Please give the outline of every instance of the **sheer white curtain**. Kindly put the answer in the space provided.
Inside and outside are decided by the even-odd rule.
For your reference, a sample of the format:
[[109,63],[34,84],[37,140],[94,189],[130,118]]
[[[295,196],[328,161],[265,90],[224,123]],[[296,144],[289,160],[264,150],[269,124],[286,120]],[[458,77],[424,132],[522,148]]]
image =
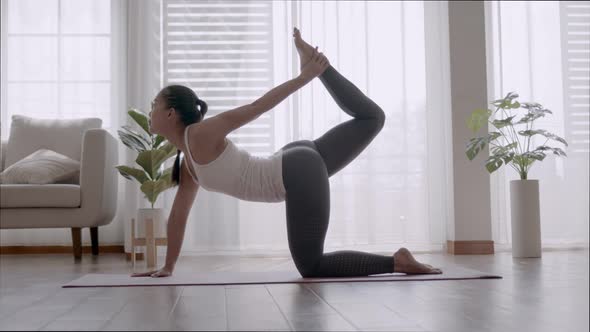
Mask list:
[[[292,27],[299,27],[305,39],[320,49],[330,58],[332,65],[384,109],[387,115],[385,128],[356,160],[331,178],[331,219],[324,250],[351,249],[389,252],[402,245],[414,250],[441,250],[445,239],[445,226],[452,218],[450,131],[448,64],[447,8],[444,2],[411,2],[207,1],[130,0],[109,2],[113,41],[109,54],[100,54],[100,62],[110,60],[111,85],[110,106],[95,107],[83,115],[101,116],[113,135],[123,125],[134,125],[126,113],[129,106],[148,110],[150,101],[164,85],[176,83],[191,86],[210,106],[209,117],[253,100],[299,73],[298,56],[292,41]],[[219,253],[288,255],[284,203],[266,203],[248,202],[201,189],[190,213],[182,254]],[[350,119],[334,102],[320,81],[316,79],[246,127],[228,137],[254,155],[267,156],[291,141],[303,139],[315,139],[337,124]],[[150,207],[135,183],[120,177],[119,204],[115,221],[101,231],[101,244],[124,242],[129,253],[130,221],[140,207]],[[2,230],[2,244],[9,237],[5,231],[24,232],[15,244],[70,244],[69,232],[61,230],[36,230]],[[51,11],[39,9],[59,1],[2,1],[31,7],[20,12],[38,16],[18,19],[31,24],[45,24]],[[67,117],[56,104],[49,108],[47,101],[58,97],[35,97],[42,101],[30,107],[31,114],[53,114]],[[156,204],[169,213],[177,189],[162,193]],[[136,156],[121,143],[119,164],[133,165]],[[2,132],[7,133],[7,116],[19,108],[2,106]],[[60,1],[84,7],[95,2]],[[50,48],[43,48],[40,66],[46,61]],[[101,15],[91,16],[83,22],[93,22]],[[97,57],[80,55],[80,62]],[[27,240],[36,231],[39,237],[34,241]],[[104,71],[93,70],[94,75],[104,75]],[[39,49],[39,44],[32,43],[31,49]],[[92,51],[89,47],[75,52]],[[35,89],[39,93],[48,93],[43,89]],[[84,244],[89,240],[84,233]]]
[[[129,108],[135,108],[147,113],[150,109],[150,103],[162,87],[161,62],[161,0],[127,0],[121,2],[125,9],[125,23],[121,33],[126,36],[126,51],[123,56],[125,65],[122,71],[126,73],[125,91],[126,95],[125,103],[119,109],[119,126],[128,125],[134,128],[138,133],[143,131],[127,114]],[[123,221],[124,229],[124,243],[126,252],[131,253],[130,241],[131,237],[131,219],[135,218],[137,222],[137,209],[142,208],[151,208],[151,204],[147,200],[136,181],[123,180],[122,186],[124,191],[119,201],[118,214]],[[120,159],[120,164],[131,166],[136,165],[137,152],[131,150],[122,144],[120,146],[124,157]],[[163,207],[164,195],[160,195],[154,208],[159,208]],[[143,227],[138,227],[136,236],[142,236]],[[137,247],[135,252],[143,252],[145,247]],[[172,160],[167,167],[171,166]]]
[[[445,3],[432,2],[306,1],[165,1],[163,5],[163,78],[164,84],[187,84],[212,107],[209,116],[254,100],[273,87],[299,74],[298,57],[292,41],[292,27],[299,27],[305,39],[327,55],[333,66],[384,109],[388,117],[384,129],[358,158],[330,179],[331,189],[330,224],[324,250],[349,249],[390,252],[401,245],[417,250],[441,250],[445,239],[445,226],[452,216],[449,185],[450,171],[449,123],[448,80],[448,47]],[[288,255],[288,250],[284,203],[260,203],[243,201],[201,189],[190,215],[182,253],[238,252],[242,254]],[[255,155],[269,155],[291,141],[317,138],[334,126],[351,118],[338,107],[320,81],[316,79],[259,119],[231,134],[229,138]],[[170,208],[174,191],[165,192],[164,206]]]
[[[540,187],[541,229],[543,247],[588,246],[589,222],[588,170],[590,97],[589,59],[590,31],[590,2],[500,2],[486,2],[488,42],[489,95],[491,99],[501,98],[511,91],[518,91],[520,101],[537,101],[554,113],[535,121],[533,129],[545,129],[563,138],[569,143],[568,147],[551,140],[545,145],[566,149],[567,157],[558,157],[552,154],[547,156],[543,162],[535,162],[527,178],[539,180]],[[492,199],[492,225],[494,241],[499,249],[511,248],[510,208],[510,196],[509,181],[520,177],[510,168],[504,167],[491,175]],[[542,145],[547,139],[536,134],[531,142],[531,147]]]

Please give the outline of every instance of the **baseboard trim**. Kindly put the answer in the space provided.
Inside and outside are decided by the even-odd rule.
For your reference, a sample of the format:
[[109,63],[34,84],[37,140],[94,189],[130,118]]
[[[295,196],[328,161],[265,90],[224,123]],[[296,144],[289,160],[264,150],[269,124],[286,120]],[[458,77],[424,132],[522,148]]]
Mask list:
[[466,255],[473,254],[477,255],[490,254],[494,254],[494,242],[490,240],[480,241],[457,241],[447,240],[447,253],[455,255]]
[[[73,246],[58,246],[52,245],[54,246],[0,246],[0,255],[11,254],[9,255],[22,254],[73,254]],[[99,244],[99,253],[124,253],[124,245],[108,245],[100,246]],[[82,246],[82,253],[92,253],[92,249],[91,246]]]

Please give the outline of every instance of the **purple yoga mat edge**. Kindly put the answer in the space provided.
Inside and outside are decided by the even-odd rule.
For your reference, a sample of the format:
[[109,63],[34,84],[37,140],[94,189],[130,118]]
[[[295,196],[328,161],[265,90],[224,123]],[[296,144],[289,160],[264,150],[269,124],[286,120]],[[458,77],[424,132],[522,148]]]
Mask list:
[[502,279],[502,276],[492,275],[482,275],[484,276],[470,277],[457,277],[441,278],[427,277],[419,279],[386,279],[390,276],[374,277],[374,280],[367,280],[366,277],[361,277],[356,280],[353,278],[346,277],[347,281],[343,281],[338,278],[303,278],[291,281],[279,281],[257,282],[234,282],[230,283],[226,282],[222,283],[190,283],[162,284],[132,284],[110,285],[63,285],[62,288],[79,288],[112,287],[147,287],[170,286],[199,286],[222,285],[236,285],[259,284],[278,284],[301,283],[320,283],[341,282],[366,282],[389,281],[432,281],[455,280],[467,280],[490,279]]

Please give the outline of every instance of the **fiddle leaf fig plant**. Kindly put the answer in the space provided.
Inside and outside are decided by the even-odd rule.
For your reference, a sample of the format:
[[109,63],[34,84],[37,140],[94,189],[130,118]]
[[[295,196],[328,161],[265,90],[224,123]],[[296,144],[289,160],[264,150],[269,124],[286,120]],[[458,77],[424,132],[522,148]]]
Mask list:
[[[495,171],[503,165],[509,165],[519,173],[521,179],[526,180],[528,173],[534,162],[544,160],[547,151],[551,151],[558,156],[567,156],[562,149],[545,145],[549,139],[562,143],[567,146],[567,142],[562,138],[543,129],[533,129],[533,122],[537,119],[553,112],[534,102],[520,104],[516,99],[520,96],[514,92],[510,92],[503,98],[489,103],[496,107],[494,111],[487,109],[476,109],[466,121],[468,127],[475,135],[487,122],[498,130],[490,132],[486,136],[471,138],[466,147],[466,154],[469,160],[473,160],[479,152],[485,148],[486,144],[490,145],[492,155],[487,158],[485,162],[486,168],[490,174]],[[548,139],[542,144],[531,151],[531,137],[535,135],[542,135]],[[517,111],[524,108],[525,112],[519,120],[514,121],[518,114],[512,114],[512,110]],[[515,130],[516,125],[524,126],[524,130]],[[496,115],[499,111],[504,119],[496,119]],[[495,119],[490,122],[490,118]],[[521,145],[521,136],[523,141]]]
[[138,109],[132,108],[128,110],[128,114],[139,126],[144,131],[138,132],[134,130],[129,126],[122,126],[118,133],[120,139],[124,145],[138,153],[135,161],[139,167],[135,167],[123,165],[116,166],[120,174],[127,179],[132,181],[135,180],[140,184],[140,190],[143,192],[153,208],[159,194],[173,186],[171,175],[172,171],[172,166],[163,170],[162,164],[171,157],[176,155],[177,150],[175,146],[166,141],[164,137],[160,135],[151,133],[149,129],[148,118],[148,114]]

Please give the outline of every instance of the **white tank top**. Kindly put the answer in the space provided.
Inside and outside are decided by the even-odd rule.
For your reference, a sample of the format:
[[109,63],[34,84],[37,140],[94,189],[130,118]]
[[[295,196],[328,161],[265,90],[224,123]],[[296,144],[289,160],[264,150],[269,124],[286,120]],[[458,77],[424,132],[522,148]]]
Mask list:
[[252,156],[248,151],[238,148],[231,140],[227,139],[228,143],[223,152],[213,161],[205,165],[197,164],[192,158],[188,141],[188,125],[184,134],[185,144],[189,153],[185,158],[190,162],[196,175],[189,169],[191,176],[195,182],[207,190],[227,194],[247,201],[266,202],[280,202],[285,200],[286,192],[282,176],[282,151],[280,150],[267,157]]

